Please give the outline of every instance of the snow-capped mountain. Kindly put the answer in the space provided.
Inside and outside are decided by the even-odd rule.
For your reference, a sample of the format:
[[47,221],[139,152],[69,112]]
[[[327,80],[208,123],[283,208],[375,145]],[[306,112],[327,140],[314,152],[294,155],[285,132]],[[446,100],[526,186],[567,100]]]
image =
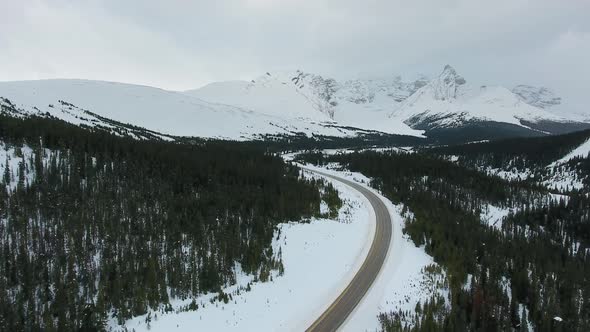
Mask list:
[[285,118],[295,118],[319,121],[331,121],[331,114],[329,106],[324,101],[330,97],[320,98],[314,98],[315,94],[309,92],[315,87],[305,86],[314,80],[303,76],[303,72],[298,75],[273,74],[267,73],[250,82],[242,81],[233,81],[212,83],[200,89],[187,91],[184,94],[206,100],[231,105],[269,115]]
[[561,97],[556,96],[553,91],[545,87],[536,87],[528,85],[518,85],[512,89],[512,92],[517,95],[520,99],[529,104],[536,107],[544,109],[549,109],[556,106],[561,104]]
[[[80,80],[55,80],[0,82],[0,102],[13,113],[26,114],[51,115],[79,125],[100,126],[143,135],[125,124],[146,128],[154,134],[247,140],[267,135],[292,135],[299,134],[343,137],[371,132],[436,138],[457,134],[457,130],[470,131],[463,139],[488,139],[510,136],[558,133],[590,128],[590,124],[557,114],[550,108],[562,101],[547,89],[521,85],[511,90],[498,86],[478,86],[471,84],[448,64],[438,76],[430,80],[424,77],[408,81],[394,75],[376,79],[357,79],[340,82],[334,79],[300,71],[277,73],[266,73],[252,81],[232,81],[211,83],[199,89],[180,92],[168,91],[151,87],[109,82]],[[482,127],[487,132],[481,136]]]
[[397,104],[405,99],[426,83],[425,78],[409,83],[403,82],[399,76],[393,76],[389,79],[369,80],[351,80],[340,83],[333,79],[299,71],[294,72],[268,73],[249,82],[239,81],[218,82],[207,85],[199,89],[186,91],[184,93],[211,102],[227,104],[276,116],[312,119],[318,121],[332,120],[343,126],[355,127],[392,134],[420,136],[424,133],[420,130],[414,130],[402,122],[393,123],[386,121],[388,112]]
[[543,109],[529,104],[520,96],[501,86],[474,86],[470,84],[451,67],[447,65],[439,76],[418,90],[403,102],[394,110],[390,113],[390,117],[395,120],[401,120],[415,128],[427,129],[440,128],[456,128],[472,122],[494,122],[505,123],[528,128],[531,123],[536,123],[540,121],[548,121],[560,123],[568,123],[570,119],[558,116]]
[[474,124],[490,126],[497,124],[510,127],[512,133],[528,133],[533,135],[582,129],[587,125],[549,111],[549,107],[560,103],[560,98],[553,95],[548,89],[519,86],[512,91],[500,86],[476,86],[471,84],[448,64],[439,75],[431,80],[421,77],[417,80],[405,81],[397,75],[379,79],[360,79],[341,82],[318,75],[298,71],[291,73],[268,73],[250,82],[221,82],[208,85],[200,89],[186,91],[185,93],[212,102],[227,104],[278,116],[299,117],[319,120],[326,116],[340,125],[357,127],[394,134],[401,134],[418,136],[433,130],[438,131],[466,127]]
[[[77,125],[96,126],[127,132],[134,126],[142,127],[151,131],[171,136],[188,136],[244,140],[255,138],[261,135],[291,135],[300,132],[307,135],[354,136],[360,131],[336,126],[328,117],[322,114],[310,114],[314,119],[294,118],[261,113],[233,106],[207,102],[185,94],[145,86],[99,81],[75,80],[40,80],[34,81],[0,82],[0,103],[4,112],[10,112],[16,116],[24,116],[30,114],[56,117]],[[235,87],[239,89],[239,82]]]

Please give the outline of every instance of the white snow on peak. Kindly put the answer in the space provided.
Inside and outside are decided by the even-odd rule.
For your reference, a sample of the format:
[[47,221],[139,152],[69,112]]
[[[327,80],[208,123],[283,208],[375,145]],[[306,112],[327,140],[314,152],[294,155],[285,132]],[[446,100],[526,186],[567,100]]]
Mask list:
[[293,72],[267,73],[249,82],[220,82],[210,84],[199,89],[186,91],[183,93],[212,102],[232,105],[262,113],[282,116],[312,119],[316,121],[334,121],[341,125],[398,134],[421,136],[422,131],[412,129],[402,122],[394,123],[387,121],[387,114],[397,104],[405,99],[424,84],[423,80],[407,83],[402,82],[399,76],[383,79],[350,80],[340,83],[334,79],[299,71]]
[[184,92],[211,102],[227,104],[275,116],[284,116],[311,119],[318,121],[329,119],[341,125],[398,134],[420,136],[424,131],[415,129],[422,123],[428,123],[435,127],[455,127],[472,120],[502,122],[527,127],[522,123],[546,120],[560,122],[567,122],[572,120],[547,111],[533,102],[534,96],[540,100],[549,98],[549,90],[520,87],[514,90],[519,94],[499,86],[475,86],[469,83],[452,66],[446,65],[438,76],[431,80],[421,77],[413,81],[405,81],[399,76],[394,75],[377,78],[354,79],[341,82],[321,76],[300,71],[281,73],[267,73],[249,82],[223,82],[211,84],[202,88]]
[[267,73],[249,82],[241,81],[218,82],[207,85],[199,89],[185,91],[184,93],[205,100],[222,103],[270,115],[288,118],[301,118],[319,121],[331,121],[329,109],[311,93],[313,77],[298,71],[294,73]]
[[545,87],[536,87],[528,85],[518,85],[512,89],[512,92],[517,95],[520,99],[529,104],[536,107],[544,109],[548,109],[556,106],[562,103],[561,97],[556,96],[553,91]]
[[[205,101],[190,95],[146,86],[99,81],[64,79],[51,80],[0,82],[0,97],[6,98],[27,114],[49,114],[75,124],[92,124],[93,120],[83,111],[89,111],[112,120],[130,124],[169,135],[232,139],[240,140],[253,138],[261,134],[282,134],[303,133],[309,135],[352,136],[356,132],[325,126],[319,121],[266,114],[234,106]],[[247,87],[241,82],[231,82],[230,87],[238,91]],[[313,114],[316,120],[330,120],[325,116]],[[224,84],[223,90],[229,85]]]
[[[546,100],[548,92],[522,86],[512,91],[498,86],[475,86],[469,83],[448,64],[432,81],[422,77],[407,81],[396,75],[342,81],[298,70],[290,72],[268,72],[250,81],[231,81],[211,83],[199,89],[180,92],[168,91],[151,87],[110,82],[79,80],[56,80],[0,82],[0,97],[7,98],[18,107],[30,113],[47,113],[76,124],[91,124],[94,120],[82,120],[79,112],[87,110],[100,116],[170,135],[234,139],[251,139],[265,134],[278,135],[301,133],[308,135],[351,136],[358,134],[357,128],[401,135],[424,136],[423,128],[456,127],[472,120],[502,122],[526,127],[526,122],[550,121],[567,122],[572,121],[536,106],[535,100]],[[60,100],[67,104],[53,108],[48,105],[58,106]],[[74,104],[77,109],[70,109],[68,104]],[[549,102],[540,102],[543,106]]]
[[475,86],[467,83],[463,77],[457,74],[455,69],[447,65],[439,76],[431,81],[400,104],[389,116],[394,120],[399,120],[412,123],[435,119],[435,126],[442,127],[452,127],[461,125],[467,121],[474,120],[502,122],[523,126],[521,120],[533,122],[544,120],[567,122],[569,119],[555,115],[542,109],[528,104],[511,91],[501,86]]

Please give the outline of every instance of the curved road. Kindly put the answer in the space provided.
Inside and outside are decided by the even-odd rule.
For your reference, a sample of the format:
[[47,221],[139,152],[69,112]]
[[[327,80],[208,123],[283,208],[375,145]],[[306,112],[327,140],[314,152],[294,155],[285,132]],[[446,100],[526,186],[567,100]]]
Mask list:
[[304,167],[304,169],[333,179],[343,183],[362,193],[370,202],[375,212],[376,218],[376,227],[373,241],[368,254],[362,265],[350,283],[340,295],[306,331],[310,332],[315,331],[335,331],[342,325],[370,288],[373,283],[376,279],[385,261],[388,252],[392,234],[392,225],[390,215],[388,209],[380,198],[372,192],[361,185],[348,180]]

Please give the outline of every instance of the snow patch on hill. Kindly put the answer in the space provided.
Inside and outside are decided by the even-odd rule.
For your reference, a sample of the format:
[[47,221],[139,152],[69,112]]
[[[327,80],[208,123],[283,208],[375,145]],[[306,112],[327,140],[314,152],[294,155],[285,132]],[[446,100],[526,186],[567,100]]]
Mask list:
[[585,158],[590,157],[590,139],[588,139],[588,140],[563,157],[555,162],[554,164],[558,164],[565,163],[575,158]]
[[484,209],[480,214],[480,220],[487,225],[495,228],[501,230],[504,218],[505,218],[511,213],[516,212],[516,209],[512,209],[500,207],[490,204],[485,204]]

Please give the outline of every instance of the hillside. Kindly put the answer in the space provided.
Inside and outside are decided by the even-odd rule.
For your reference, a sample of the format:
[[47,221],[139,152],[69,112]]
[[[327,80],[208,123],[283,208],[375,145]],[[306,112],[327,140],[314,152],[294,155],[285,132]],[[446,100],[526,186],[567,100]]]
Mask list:
[[249,82],[243,81],[218,82],[207,85],[199,89],[186,91],[184,93],[204,100],[237,106],[267,114],[279,116],[301,117],[305,118],[331,120],[343,126],[350,126],[392,134],[419,136],[424,132],[415,130],[402,122],[393,123],[384,121],[388,112],[395,103],[408,97],[420,83],[411,84],[403,83],[399,77],[377,80],[352,80],[340,83],[333,79],[300,71],[290,72],[267,73]]
[[[154,311],[171,311],[170,302],[180,299],[194,298],[236,283],[237,276],[251,276],[256,280],[267,281],[272,271],[282,269],[280,259],[270,246],[278,223],[319,216],[322,196],[332,195],[330,202],[339,199],[333,188],[299,177],[299,170],[275,156],[231,142],[211,142],[195,145],[125,138],[103,132],[91,132],[59,120],[33,117],[21,119],[0,115],[0,249],[0,325],[2,330],[90,331],[103,330],[108,320],[121,323],[132,317]],[[195,310],[196,306],[188,306],[185,310]]]
[[50,116],[78,125],[113,127],[119,128],[128,124],[145,128],[169,136],[187,136],[239,140],[247,140],[257,138],[263,135],[287,135],[302,134],[310,136],[319,134],[338,137],[355,136],[359,130],[348,128],[340,128],[327,118],[305,119],[274,116],[237,107],[208,102],[184,94],[151,87],[111,82],[80,80],[42,80],[34,81],[0,82],[0,103],[5,111],[17,116],[29,115]]
[[[349,172],[359,172],[370,179],[372,185],[395,203],[403,207],[404,235],[433,258],[434,263],[426,268],[423,274],[430,280],[428,298],[405,297],[390,306],[384,305],[379,316],[382,331],[392,332],[413,331],[475,331],[479,330],[522,331],[587,331],[590,325],[588,301],[590,236],[588,187],[589,183],[589,131],[566,135],[532,138],[521,138],[488,143],[468,144],[438,149],[409,151],[398,149],[333,153],[305,153],[298,156],[297,160]],[[561,180],[571,183],[563,186],[558,185]]]
[[550,111],[551,107],[561,103],[561,99],[545,88],[520,85],[511,90],[500,86],[477,86],[470,83],[448,64],[438,76],[430,80],[424,77],[408,81],[393,75],[384,78],[348,80],[341,82],[315,74],[300,71],[277,73],[267,73],[249,82],[243,81],[218,82],[184,93],[207,101],[232,105],[272,115],[313,119],[328,119],[345,126],[351,126],[393,134],[412,135],[425,135],[438,141],[453,141],[453,135],[463,141],[500,138],[514,136],[538,136],[554,133],[561,133],[590,128],[590,124]]

